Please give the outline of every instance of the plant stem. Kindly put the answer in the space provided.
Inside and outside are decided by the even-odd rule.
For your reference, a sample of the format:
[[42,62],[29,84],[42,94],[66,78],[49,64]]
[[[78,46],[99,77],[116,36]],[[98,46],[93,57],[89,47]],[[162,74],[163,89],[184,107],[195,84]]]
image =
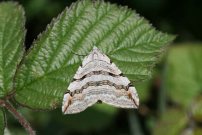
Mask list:
[[136,113],[134,110],[129,110],[128,113],[128,117],[131,133],[131,135],[143,135],[143,133],[141,129],[137,114]]
[[8,102],[0,99],[0,106],[3,107],[4,107],[9,110],[9,111],[19,122],[26,130],[29,134],[30,135],[36,135],[34,130],[32,128],[29,122],[15,109],[17,108],[15,108]]
[[165,75],[167,71],[167,65],[165,64],[163,68],[162,74],[161,79],[162,77],[162,82],[161,82],[159,94],[158,101],[158,111],[160,115],[160,116],[165,112],[166,108],[166,92],[165,83],[166,79],[165,81],[166,78]]

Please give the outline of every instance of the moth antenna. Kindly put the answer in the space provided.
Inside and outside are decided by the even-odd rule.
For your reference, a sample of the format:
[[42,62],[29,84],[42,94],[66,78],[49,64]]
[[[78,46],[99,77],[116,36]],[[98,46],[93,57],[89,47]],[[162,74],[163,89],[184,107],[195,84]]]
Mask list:
[[78,54],[71,50],[71,54],[72,53],[76,55],[80,56],[84,57],[82,56],[86,56],[88,55]]
[[134,84],[138,82],[136,81],[135,81],[131,80],[131,84],[133,85]]

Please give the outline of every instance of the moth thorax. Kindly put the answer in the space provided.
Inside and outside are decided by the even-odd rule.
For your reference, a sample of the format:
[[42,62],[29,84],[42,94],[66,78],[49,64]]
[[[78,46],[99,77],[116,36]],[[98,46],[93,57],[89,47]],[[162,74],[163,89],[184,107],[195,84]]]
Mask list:
[[94,53],[92,56],[93,61],[94,60],[99,58],[97,53]]

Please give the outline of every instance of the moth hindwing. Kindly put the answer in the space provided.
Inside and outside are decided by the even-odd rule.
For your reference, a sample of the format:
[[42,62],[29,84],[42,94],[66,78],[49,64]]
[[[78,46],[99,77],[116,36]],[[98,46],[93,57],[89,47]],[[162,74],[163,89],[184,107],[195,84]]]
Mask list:
[[69,114],[78,113],[85,110],[87,107],[91,106],[99,101],[116,107],[125,108],[138,108],[139,104],[139,100],[138,95],[134,86],[130,82],[128,78],[122,76],[122,73],[116,65],[110,61],[111,60],[96,47],[95,46],[88,56],[85,57],[81,65],[74,76],[74,81],[70,83],[68,88],[68,92],[64,95],[62,109],[63,114]]

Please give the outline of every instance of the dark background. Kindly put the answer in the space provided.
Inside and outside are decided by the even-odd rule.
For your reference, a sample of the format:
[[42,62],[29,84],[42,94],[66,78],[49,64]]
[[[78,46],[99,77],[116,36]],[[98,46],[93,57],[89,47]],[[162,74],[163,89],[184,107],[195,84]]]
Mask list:
[[[148,96],[141,104],[141,108],[137,111],[129,111],[121,109],[115,109],[110,107],[103,111],[100,109],[92,108],[78,115],[66,116],[62,115],[60,108],[57,110],[44,112],[38,111],[32,111],[19,107],[21,113],[25,114],[39,135],[61,135],[65,134],[74,135],[126,135],[130,134],[141,135],[150,135],[154,129],[155,121],[159,116],[157,105],[159,93],[158,91],[160,86],[161,81],[158,74],[151,80],[152,84],[149,88]],[[146,18],[151,24],[159,30],[168,33],[178,35],[174,43],[195,42],[200,42],[202,39],[202,0],[104,0],[120,5],[127,6]],[[29,48],[34,39],[36,39],[38,34],[45,30],[47,24],[50,23],[51,19],[63,11],[66,6],[70,6],[75,0],[17,0],[25,8],[26,18],[27,18],[26,23],[27,34],[26,39],[26,47]],[[11,133],[16,134],[26,134],[20,125],[10,116],[8,116],[8,127]],[[160,63],[156,68],[157,72],[161,70],[162,66]],[[109,108],[110,112],[107,112]]]
[[[143,0],[105,0],[107,1],[118,4],[118,5],[127,6],[132,9],[135,10],[142,16],[149,20],[151,24],[161,31],[178,35],[176,42],[183,41],[200,41],[202,38],[201,29],[202,31],[202,1],[200,0]],[[72,2],[75,2],[75,0],[19,0],[17,1],[24,6],[26,14],[27,20],[26,25],[27,31],[27,35],[26,44],[28,47],[41,31],[42,32],[45,29],[47,24],[50,23],[51,19],[56,16],[63,11],[66,6],[70,6]]]

